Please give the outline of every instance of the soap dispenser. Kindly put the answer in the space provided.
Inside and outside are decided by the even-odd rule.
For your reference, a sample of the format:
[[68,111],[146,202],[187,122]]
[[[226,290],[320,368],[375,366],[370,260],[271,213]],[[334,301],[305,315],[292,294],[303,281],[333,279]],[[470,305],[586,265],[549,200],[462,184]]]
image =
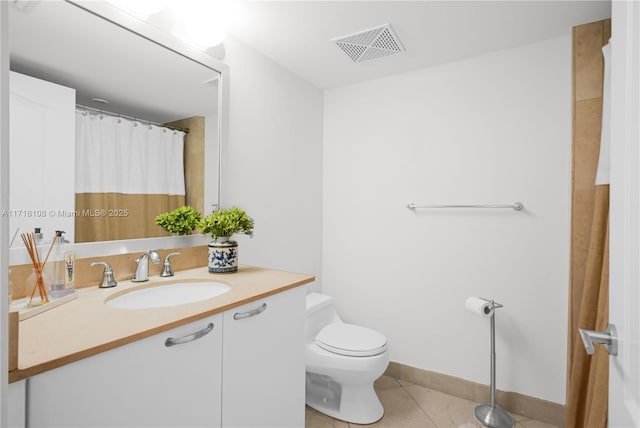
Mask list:
[[64,231],[56,231],[55,241],[50,259],[47,263],[47,266],[51,266],[50,286],[51,298],[56,299],[75,292],[75,255],[68,242],[64,238]]
[[44,244],[44,236],[42,232],[41,233],[41,228],[37,227],[35,228],[34,229],[34,237],[36,244],[36,246],[40,246],[40,245]]

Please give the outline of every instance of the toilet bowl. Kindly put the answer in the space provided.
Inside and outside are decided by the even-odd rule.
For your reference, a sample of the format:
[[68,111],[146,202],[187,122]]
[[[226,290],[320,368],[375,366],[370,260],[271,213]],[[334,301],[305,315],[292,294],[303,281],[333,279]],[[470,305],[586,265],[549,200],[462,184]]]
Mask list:
[[343,322],[336,313],[332,297],[316,293],[309,293],[306,299],[306,404],[315,409],[332,417],[353,423],[366,424],[375,422],[383,417],[384,409],[373,388],[374,381],[382,375],[388,366],[389,360],[386,337],[379,332],[363,327]]

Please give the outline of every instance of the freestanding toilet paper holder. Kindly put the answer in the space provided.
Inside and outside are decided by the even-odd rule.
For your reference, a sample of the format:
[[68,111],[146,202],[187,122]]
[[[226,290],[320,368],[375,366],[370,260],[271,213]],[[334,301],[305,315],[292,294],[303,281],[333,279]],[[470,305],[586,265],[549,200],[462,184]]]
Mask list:
[[477,420],[485,426],[493,428],[512,428],[515,424],[513,417],[505,410],[496,405],[496,365],[495,342],[495,309],[504,307],[493,300],[483,299],[491,303],[493,310],[490,316],[491,359],[490,403],[477,406],[474,413]]

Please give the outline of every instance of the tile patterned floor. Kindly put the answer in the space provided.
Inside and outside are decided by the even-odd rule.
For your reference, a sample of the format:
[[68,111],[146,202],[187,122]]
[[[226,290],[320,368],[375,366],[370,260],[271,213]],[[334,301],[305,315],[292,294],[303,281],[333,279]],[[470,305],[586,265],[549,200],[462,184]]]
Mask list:
[[[474,419],[473,411],[477,403],[450,395],[386,376],[382,376],[375,384],[375,388],[385,409],[385,414],[381,420],[366,427],[395,428],[475,428],[483,426]],[[331,418],[306,406],[306,428],[349,428],[362,427],[363,425],[351,424]],[[558,428],[553,425],[517,415],[513,415],[516,422],[516,428]]]

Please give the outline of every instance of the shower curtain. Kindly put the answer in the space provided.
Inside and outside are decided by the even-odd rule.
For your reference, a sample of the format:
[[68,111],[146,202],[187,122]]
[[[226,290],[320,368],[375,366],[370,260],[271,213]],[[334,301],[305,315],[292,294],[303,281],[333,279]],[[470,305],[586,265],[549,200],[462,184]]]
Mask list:
[[[575,101],[574,107],[576,116],[574,128],[591,120],[592,125],[597,127],[600,123],[593,125],[593,119],[601,119],[600,132],[592,140],[583,129],[574,129],[574,180],[572,226],[572,279],[579,278],[581,283],[572,282],[571,291],[572,307],[570,311],[566,427],[606,428],[607,424],[608,396],[609,356],[603,346],[597,346],[594,355],[586,354],[583,344],[577,332],[577,328],[604,331],[608,323],[609,297],[609,117],[609,44],[599,50],[603,40],[609,39],[610,20],[582,26],[587,37],[576,41],[576,32],[574,28],[574,47],[582,51],[574,55],[574,79],[584,79],[584,70],[575,70],[576,56],[582,56],[583,60],[593,55],[596,65],[604,60],[604,67],[592,68],[598,72],[601,88],[600,97],[587,98]],[[591,116],[586,111],[597,112],[597,106],[603,107],[601,117]],[[586,250],[586,256],[580,252],[580,245]],[[586,221],[590,214],[591,222]]]
[[165,236],[166,232],[154,223],[155,215],[185,205],[184,169],[183,162],[184,132],[101,113],[91,113],[80,108],[76,112],[76,170],[75,187],[76,191],[75,232],[76,242],[85,242],[142,238],[146,237]]

